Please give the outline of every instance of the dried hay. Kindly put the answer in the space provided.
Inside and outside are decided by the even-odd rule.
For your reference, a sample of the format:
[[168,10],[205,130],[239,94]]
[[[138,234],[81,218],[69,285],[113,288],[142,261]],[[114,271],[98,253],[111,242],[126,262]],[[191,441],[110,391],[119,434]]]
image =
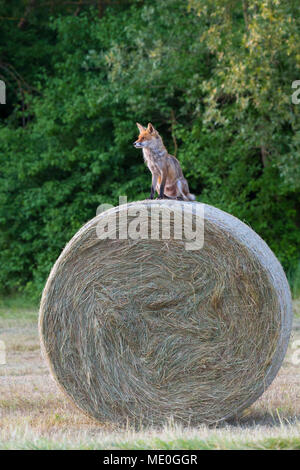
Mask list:
[[[195,425],[201,422],[214,423],[233,417],[256,400],[273,380],[284,358],[290,334],[292,317],[290,291],[281,265],[263,240],[250,228],[234,217],[213,207],[205,205],[205,228],[203,249],[195,251],[187,251],[183,240],[169,239],[99,240],[96,231],[97,223],[128,209],[123,205],[99,215],[86,224],[66,246],[52,270],[43,293],[40,311],[40,334],[43,351],[55,379],[61,388],[82,411],[102,422],[108,422],[158,425],[171,418]],[[147,218],[151,218],[150,208],[191,212],[198,202],[142,201],[147,209]],[[134,208],[137,203],[130,203],[129,207]]]

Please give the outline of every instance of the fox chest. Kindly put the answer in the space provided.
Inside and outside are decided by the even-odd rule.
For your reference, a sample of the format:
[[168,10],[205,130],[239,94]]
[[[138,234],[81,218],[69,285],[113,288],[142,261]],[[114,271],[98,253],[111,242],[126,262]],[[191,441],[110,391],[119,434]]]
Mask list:
[[151,173],[158,174],[156,173],[160,174],[163,169],[164,165],[163,159],[158,156],[152,154],[152,153],[144,151],[144,159]]

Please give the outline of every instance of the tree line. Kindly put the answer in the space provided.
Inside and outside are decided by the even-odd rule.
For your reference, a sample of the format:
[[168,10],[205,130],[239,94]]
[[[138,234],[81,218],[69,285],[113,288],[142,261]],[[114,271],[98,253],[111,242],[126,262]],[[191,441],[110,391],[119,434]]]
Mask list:
[[31,296],[38,296],[53,263],[68,240],[85,222],[94,216],[98,205],[106,202],[117,204],[119,195],[126,195],[130,201],[149,197],[149,174],[141,155],[131,144],[137,137],[136,121],[146,124],[151,121],[161,134],[167,147],[180,161],[191,190],[199,200],[216,206],[240,218],[257,231],[267,242],[282,262],[288,274],[298,270],[300,249],[300,106],[292,102],[293,82],[300,79],[300,6],[297,0],[226,1],[208,0],[49,1],[0,1],[0,79],[5,82],[7,93],[6,105],[0,105],[0,263],[0,285],[3,293],[25,289]]

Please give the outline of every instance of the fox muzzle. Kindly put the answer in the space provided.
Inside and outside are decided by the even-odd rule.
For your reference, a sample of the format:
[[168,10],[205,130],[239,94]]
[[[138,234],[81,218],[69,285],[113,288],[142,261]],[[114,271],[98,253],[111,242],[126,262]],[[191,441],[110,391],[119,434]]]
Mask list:
[[133,145],[135,148],[139,148],[142,147],[142,143],[137,141],[136,140],[133,144]]

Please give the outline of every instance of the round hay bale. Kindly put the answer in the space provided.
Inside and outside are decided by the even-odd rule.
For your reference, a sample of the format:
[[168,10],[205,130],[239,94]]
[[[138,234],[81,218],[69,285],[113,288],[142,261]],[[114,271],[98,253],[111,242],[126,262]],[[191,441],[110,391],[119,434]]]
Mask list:
[[[129,423],[158,425],[170,418],[194,425],[200,423],[214,423],[236,416],[255,401],[271,383],[279,369],[286,351],[291,330],[292,316],[290,290],[282,267],[267,245],[253,230],[236,218],[216,208],[198,203],[161,200],[147,200],[117,207],[102,213],[86,224],[69,242],[53,267],[42,296],[39,323],[42,348],[52,374],[60,387],[82,411],[102,422]],[[186,249],[193,230],[198,230],[200,239],[203,226],[201,211],[204,211],[204,245],[198,249]],[[150,232],[158,221],[167,223],[169,217],[172,233]],[[187,222],[192,219],[192,225],[181,238],[179,232],[185,219],[179,219],[183,212]],[[163,217],[157,219],[160,210]]]

